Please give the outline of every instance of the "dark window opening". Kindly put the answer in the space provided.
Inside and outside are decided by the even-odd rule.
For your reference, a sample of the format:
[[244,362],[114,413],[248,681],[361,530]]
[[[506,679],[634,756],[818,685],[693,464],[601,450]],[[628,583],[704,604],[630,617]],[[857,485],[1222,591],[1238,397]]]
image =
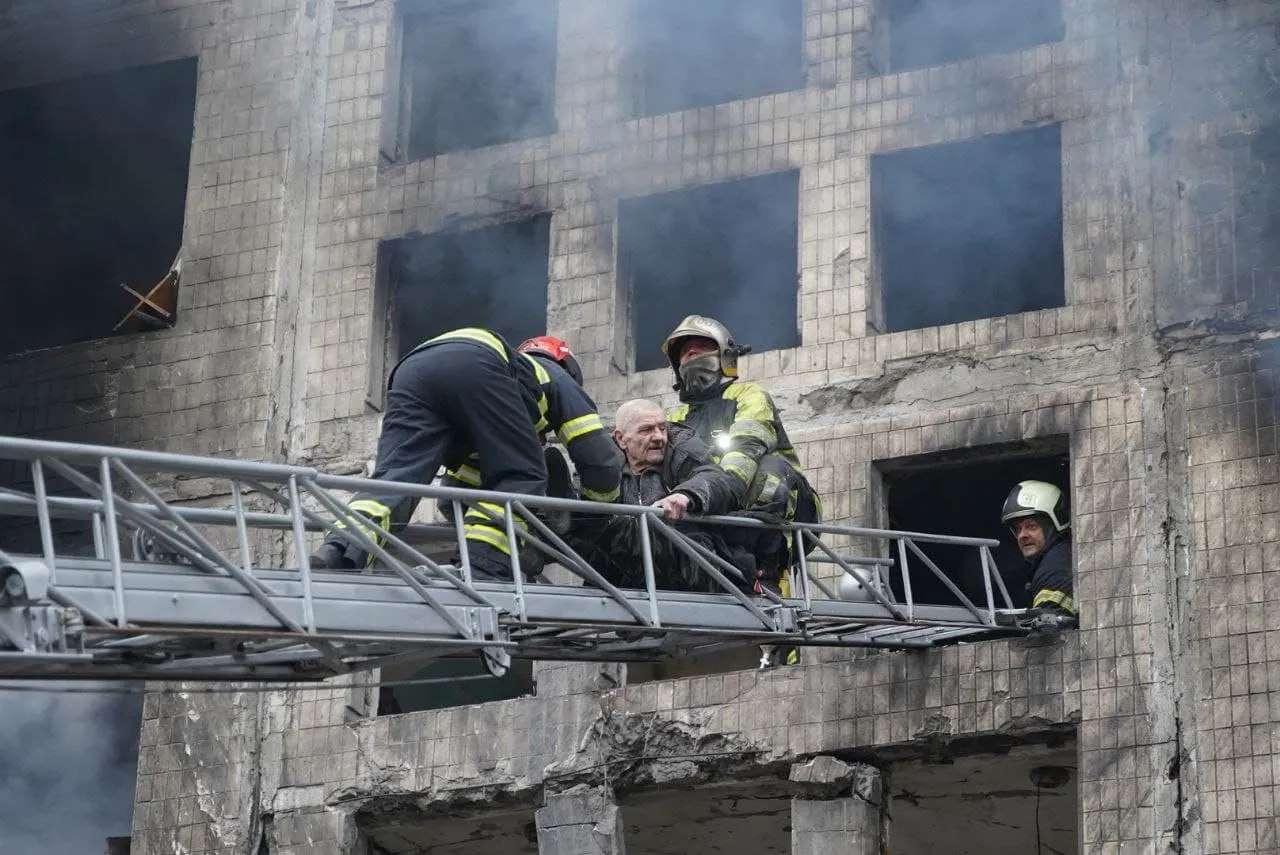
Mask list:
[[554,133],[557,32],[557,3],[553,0],[494,0],[490,2],[459,4],[405,15],[401,48],[407,159],[416,160],[456,150],[477,148]]
[[635,116],[657,115],[804,87],[803,26],[804,13],[802,0],[696,0],[646,0],[638,4],[632,62],[636,64]]
[[381,673],[381,681],[394,684],[380,686],[377,714],[381,716],[478,704],[533,695],[535,686],[531,661],[515,660],[504,676],[498,678],[491,675],[478,657],[463,659],[441,659],[424,666],[403,666],[396,668],[384,668]]
[[872,158],[872,208],[876,266],[880,282],[883,319],[874,319],[885,333],[1065,306],[1060,127],[1054,125],[1025,131],[879,155]]
[[[938,455],[925,455],[877,462],[887,497],[888,527],[894,530],[998,539],[1001,545],[991,551],[1015,608],[1029,608],[1029,565],[1021,555],[1010,530],[999,521],[1004,500],[1019,480],[1044,480],[1061,488],[1070,506],[1070,471],[1066,437],[1056,437],[1013,445],[991,446]],[[972,602],[983,607],[987,602],[979,554],[975,548],[921,543],[920,548]],[[909,558],[913,597],[916,603],[956,605],[961,602],[918,558]],[[905,598],[900,569],[895,567],[891,575],[893,590],[900,602]],[[997,590],[993,589],[997,607],[1005,606]]]
[[[981,753],[969,753],[971,747],[959,739],[925,759],[910,759],[890,763],[886,776],[894,855],[930,855],[941,852],[988,853],[992,855],[1028,852],[1073,852],[1079,850],[1080,778],[1076,736],[1059,733],[1018,737],[984,737]],[[1031,689],[1033,694],[1064,690],[1057,674]],[[992,689],[990,673],[976,677],[978,698],[989,697]],[[981,809],[955,810],[959,804],[982,805]]]
[[378,280],[375,296],[373,353],[385,358],[371,360],[371,399],[381,401],[386,375],[395,361],[426,339],[458,327],[475,326],[496,331],[514,347],[526,338],[546,333],[550,214],[466,231],[412,236],[385,242],[380,246]]
[[1064,39],[1065,32],[1059,0],[881,0],[888,6],[888,15],[891,71],[895,72],[943,64],[990,54],[1009,52]]
[[738,342],[752,346],[754,352],[798,346],[800,339],[797,323],[798,172],[788,172],[622,200],[618,218],[620,280],[630,305],[636,369],[647,370],[667,365],[660,346],[668,333],[686,315],[695,313],[712,316],[729,326]]
[[[5,308],[0,324],[0,352],[13,353],[174,324],[173,289],[156,289],[171,268],[182,239],[195,106],[197,60],[191,58],[0,92],[0,292]],[[163,304],[170,317],[146,325],[138,312],[122,323],[138,301],[122,285]]]

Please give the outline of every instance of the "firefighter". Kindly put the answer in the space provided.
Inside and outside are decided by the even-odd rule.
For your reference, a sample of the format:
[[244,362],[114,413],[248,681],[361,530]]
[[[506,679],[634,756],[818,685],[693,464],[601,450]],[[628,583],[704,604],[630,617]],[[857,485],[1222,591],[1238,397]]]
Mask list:
[[[483,328],[460,328],[427,340],[409,353],[392,369],[373,480],[428,484],[443,464],[459,475],[461,482],[480,489],[537,496],[546,495],[547,475],[541,436],[553,429],[577,466],[585,494],[609,502],[617,497],[621,454],[600,421],[596,407],[580,385],[581,373],[568,344],[550,337],[532,338],[515,351],[499,335]],[[510,551],[501,504],[479,503],[464,513],[466,538],[473,569],[479,577],[511,579]],[[349,509],[373,521],[368,536],[405,527],[419,500],[372,489],[352,499]],[[312,561],[315,567],[349,570],[367,565],[370,556],[338,534],[330,534]],[[535,576],[540,562],[533,556],[524,572]],[[517,528],[527,530],[525,522],[517,518]]]
[[1052,622],[1063,623],[1077,615],[1073,595],[1073,566],[1069,516],[1066,500],[1059,488],[1051,483],[1035,480],[1028,480],[1017,483],[1004,502],[1001,519],[1011,529],[1021,553],[1031,566],[1031,579],[1028,586],[1032,607],[1052,618],[1062,618]]
[[[740,479],[747,489],[745,508],[749,511],[773,513],[789,521],[820,522],[822,513],[821,501],[803,473],[797,455],[787,435],[778,410],[768,393],[758,384],[739,380],[738,359],[751,348],[735,343],[728,327],[714,319],[692,314],[680,322],[663,343],[663,350],[674,372],[681,406],[668,415],[670,421],[688,425],[712,448],[720,467]],[[790,592],[785,567],[759,567],[759,582],[787,596]],[[784,654],[794,660],[794,650]]]

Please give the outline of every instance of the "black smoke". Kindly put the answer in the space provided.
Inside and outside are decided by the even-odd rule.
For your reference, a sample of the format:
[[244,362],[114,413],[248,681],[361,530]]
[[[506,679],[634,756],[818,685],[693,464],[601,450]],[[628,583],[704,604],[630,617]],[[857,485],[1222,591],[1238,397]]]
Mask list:
[[92,689],[94,684],[21,683],[25,688],[47,687],[47,692],[4,691],[0,685],[0,763],[0,852],[51,855],[79,855],[102,852],[107,836],[129,836],[134,798],[142,704],[141,694],[70,693],[59,689]]
[[466,326],[486,327],[504,336],[513,347],[527,338],[546,332],[550,215],[540,215],[493,226],[402,238],[384,243],[379,254],[384,284],[391,296],[396,359],[423,341],[448,330]]
[[799,175],[793,171],[622,200],[619,207],[618,242],[619,280],[631,306],[636,369],[645,370],[666,365],[660,346],[666,336],[686,314],[711,315],[727,325],[739,341],[758,351],[798,346],[797,295]]
[[1065,304],[1060,127],[1053,125],[1042,128],[878,155],[872,159],[871,199],[874,237],[882,289],[884,330],[891,332],[1061,306]]

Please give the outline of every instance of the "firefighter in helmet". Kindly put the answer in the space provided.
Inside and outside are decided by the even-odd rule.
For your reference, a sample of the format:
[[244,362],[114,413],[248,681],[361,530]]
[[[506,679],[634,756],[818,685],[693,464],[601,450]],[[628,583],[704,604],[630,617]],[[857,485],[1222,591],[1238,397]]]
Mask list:
[[1074,618],[1076,610],[1073,594],[1073,566],[1069,516],[1066,498],[1057,486],[1044,481],[1028,480],[1016,484],[1004,502],[1001,519],[1010,529],[1024,558],[1031,564],[1031,579],[1028,585],[1032,608]]
[[[735,342],[727,326],[712,318],[692,314],[682,320],[667,337],[662,348],[674,372],[681,405],[667,416],[669,421],[687,425],[710,446],[720,467],[740,480],[746,489],[745,510],[772,513],[788,521],[815,522],[821,521],[821,501],[804,474],[772,397],[757,383],[739,380],[738,359],[751,349]],[[790,595],[785,566],[759,568],[759,583]],[[783,654],[794,659],[794,651]]]
[[[352,499],[349,509],[372,522],[362,532],[379,543],[382,531],[397,531],[409,522],[418,500],[376,489],[377,480],[429,484],[443,465],[447,467],[445,483],[495,491],[539,496],[547,494],[547,470],[541,436],[553,430],[577,466],[585,496],[605,502],[617,499],[622,455],[599,419],[596,406],[581,386],[581,372],[566,342],[546,336],[530,340],[515,349],[491,329],[462,328],[434,337],[412,350],[392,370],[371,489]],[[465,510],[464,525],[472,567],[482,578],[511,579],[511,545],[507,540],[502,505],[481,502]],[[362,568],[370,557],[340,531],[330,534],[312,560],[313,566],[335,569]],[[536,576],[537,555],[522,571]],[[517,530],[526,531],[525,521],[517,519]]]

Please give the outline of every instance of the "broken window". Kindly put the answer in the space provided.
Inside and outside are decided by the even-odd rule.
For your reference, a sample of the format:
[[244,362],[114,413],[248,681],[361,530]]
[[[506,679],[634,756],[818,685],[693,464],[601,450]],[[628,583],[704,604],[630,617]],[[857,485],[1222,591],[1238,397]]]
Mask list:
[[[495,794],[493,800],[468,798],[473,790],[464,787],[442,793],[438,802],[428,805],[425,799],[418,802],[391,793],[391,787],[363,802],[364,809],[352,812],[356,826],[369,847],[354,847],[343,851],[367,851],[381,855],[528,855],[539,854],[533,807],[521,805],[511,808],[503,805],[504,798]],[[481,742],[504,744],[484,734]],[[535,732],[531,738],[540,739],[542,734]],[[469,746],[467,757],[475,756]]]
[[634,116],[656,115],[796,89],[804,88],[803,27],[804,10],[802,0],[696,0],[646,0],[638,4],[631,57],[635,79]]
[[186,59],[0,92],[0,291],[5,309],[0,324],[0,348],[7,354],[174,324],[176,305],[174,282],[164,283],[182,241],[195,103],[197,60]]
[[787,172],[621,200],[618,218],[618,244],[620,279],[632,315],[630,324],[637,370],[660,368],[667,364],[660,348],[666,336],[685,315],[696,313],[717,318],[730,328],[738,342],[752,346],[754,352],[798,346],[800,339],[797,323],[798,172]]
[[[888,808],[891,818],[894,855],[933,855],[940,852],[987,853],[1065,853],[1079,851],[1079,781],[1076,740],[1054,733],[1042,744],[1002,746],[1003,750],[896,762],[888,766]],[[1054,686],[1032,686],[1031,692],[1054,691]],[[978,700],[990,696],[989,685],[986,696],[979,687]],[[957,703],[944,697],[944,703]]]
[[[1056,437],[1014,444],[972,448],[959,451],[876,462],[887,498],[887,526],[894,530],[997,539],[1001,544],[991,552],[1015,608],[1029,608],[1029,565],[1021,554],[1012,535],[1000,519],[1004,501],[1016,483],[1025,480],[1043,480],[1060,487],[1070,508],[1070,469],[1067,437]],[[974,604],[984,607],[987,601],[979,554],[974,548],[920,542],[919,547]],[[960,605],[960,600],[913,554],[909,559],[913,599],[920,604]],[[900,567],[889,573],[896,598],[905,603]],[[997,607],[1003,607],[1003,600],[993,586]]]
[[1064,27],[1059,0],[881,0],[887,7],[889,32],[890,70],[894,72],[942,64],[989,54],[1015,51],[1039,44],[1059,41],[1064,38]]
[[1063,306],[1065,302],[1060,127],[1054,126],[873,156],[871,196],[875,258],[883,317],[872,321],[881,331],[891,332]]
[[373,403],[381,403],[388,371],[399,358],[426,339],[458,327],[477,326],[497,331],[514,347],[528,337],[546,333],[550,214],[545,214],[522,220],[469,230],[407,237],[385,242],[380,247],[374,316],[375,338],[371,363],[370,393]]
[[477,148],[554,133],[557,32],[557,4],[555,0],[492,0],[472,3],[438,3],[423,12],[417,3],[405,14],[401,50],[403,138],[398,153],[413,161],[456,150]]

